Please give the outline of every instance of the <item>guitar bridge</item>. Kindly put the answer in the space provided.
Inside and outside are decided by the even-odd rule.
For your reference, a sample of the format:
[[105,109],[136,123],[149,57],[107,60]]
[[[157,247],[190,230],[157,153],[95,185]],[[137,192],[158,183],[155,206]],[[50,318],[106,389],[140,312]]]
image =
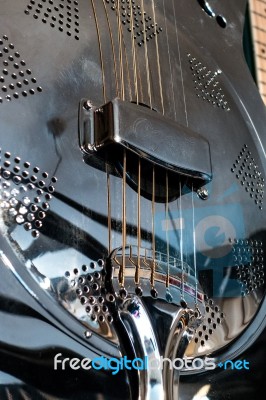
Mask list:
[[[136,288],[141,289],[142,296],[146,296],[150,297],[150,290],[152,289],[151,276],[154,268],[153,276],[156,289],[156,295],[161,299],[165,298],[169,302],[179,305],[182,297],[192,308],[194,305],[196,296],[199,304],[203,304],[204,296],[200,286],[199,282],[195,282],[194,270],[185,262],[157,251],[155,253],[155,258],[152,250],[135,246],[126,246],[124,251],[122,247],[115,249],[110,256],[111,264],[111,270],[108,278],[115,292],[119,294],[121,287],[120,277],[122,273],[126,291],[133,294]],[[138,282],[136,281],[137,276]]]

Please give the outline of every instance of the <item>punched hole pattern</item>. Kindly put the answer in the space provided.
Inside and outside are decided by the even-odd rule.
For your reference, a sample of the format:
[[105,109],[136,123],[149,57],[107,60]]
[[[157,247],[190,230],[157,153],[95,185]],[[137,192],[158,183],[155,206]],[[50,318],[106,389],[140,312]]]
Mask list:
[[224,317],[224,313],[220,311],[219,306],[214,304],[214,302],[212,299],[208,299],[205,294],[205,314],[203,322],[197,330],[194,337],[194,343],[201,346],[205,346],[206,343],[217,329],[220,324],[222,324]]
[[50,201],[52,200],[55,189],[55,184],[58,179],[54,176],[50,178],[48,173],[42,171],[36,166],[31,166],[30,162],[22,161],[19,156],[14,156],[9,152],[4,152],[0,150],[0,207],[3,211],[5,223],[10,226],[15,224],[23,226],[26,231],[31,232],[32,238],[39,238],[45,219],[50,208]]
[[30,0],[30,1],[25,10],[25,14],[31,16],[36,20],[40,21],[44,24],[48,25],[58,31],[64,33],[68,36],[74,38],[75,40],[79,40],[80,29],[79,14],[79,5],[77,0]]
[[[144,43],[150,41],[163,31],[162,27],[158,26],[157,22],[153,21],[151,16],[147,15],[146,11],[142,10],[141,5],[134,0],[120,0],[120,4],[119,7],[121,15],[121,23],[127,27],[128,32],[132,32],[133,28],[134,39],[140,47],[144,45]],[[116,12],[118,8],[117,4],[117,0],[104,0],[110,5],[112,10]]]
[[264,285],[264,260],[263,243],[261,240],[245,239],[235,239],[229,238],[229,242],[232,246],[232,249],[234,265],[232,273],[234,274],[234,279],[237,279],[240,284],[241,288],[241,296],[245,297]]
[[265,180],[255,160],[252,156],[251,152],[245,143],[235,160],[232,166],[231,171],[233,173],[247,195],[255,204],[260,210],[264,209],[263,208],[264,190],[265,184]]
[[37,80],[32,71],[22,57],[20,52],[16,48],[14,44],[10,41],[7,35],[3,35],[0,39],[0,63],[2,62],[0,73],[0,104],[21,98],[24,98],[42,92],[42,87],[38,85]]
[[208,68],[201,61],[194,57],[190,53],[187,55],[193,79],[194,85],[195,90],[197,97],[205,101],[211,105],[225,111],[230,111],[230,107],[223,91],[222,86],[219,80],[219,76],[223,75],[220,69],[213,71]]
[[[65,277],[67,278],[69,286],[69,291],[68,295],[72,303],[75,298],[80,304],[83,309],[84,316],[88,317],[92,324],[98,324],[103,327],[112,324],[113,320],[110,310],[110,303],[112,302],[106,294],[104,286],[105,269],[103,268],[105,264],[103,260],[99,260],[96,262],[92,262],[88,265],[82,265],[81,268],[76,268],[70,269],[65,272]],[[68,301],[66,297],[65,299],[66,303]]]

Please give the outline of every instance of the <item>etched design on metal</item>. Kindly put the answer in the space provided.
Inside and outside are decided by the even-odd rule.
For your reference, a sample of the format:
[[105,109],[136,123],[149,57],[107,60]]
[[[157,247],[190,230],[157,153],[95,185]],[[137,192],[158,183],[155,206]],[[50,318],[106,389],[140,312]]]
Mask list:
[[3,152],[0,165],[0,208],[7,226],[11,226],[14,224],[23,226],[25,230],[31,232],[32,237],[38,238],[48,211],[50,207],[50,202],[52,198],[52,194],[55,190],[54,185],[57,181],[56,177],[49,178],[48,172],[41,172],[37,166],[31,167],[30,163],[22,161],[18,156],[12,156],[10,152]]
[[247,145],[245,144],[239,153],[231,169],[231,172],[234,173],[237,179],[241,184],[241,185],[246,192],[249,197],[253,200],[260,210],[262,210],[264,194],[265,179],[262,175],[262,173],[259,169],[257,164],[252,156],[252,154]]
[[61,32],[65,32],[68,36],[79,40],[79,35],[80,31],[79,26],[79,4],[77,0],[41,0],[37,1],[31,0],[30,1],[25,10],[25,14],[33,16],[34,19],[39,20],[43,23]]
[[0,76],[0,85],[1,83],[2,96],[0,96],[0,103],[3,103],[5,101],[9,102],[13,99],[18,99],[22,97],[26,97],[29,95],[34,95],[35,93],[42,92],[42,87],[37,85],[37,79],[33,75],[31,69],[27,67],[26,61],[22,58],[20,53],[6,35],[3,35],[0,39],[0,58],[2,61]]
[[225,111],[230,111],[230,107],[223,91],[221,83],[218,77],[222,75],[222,71],[219,69],[213,71],[206,66],[200,61],[189,53],[188,55],[188,59],[193,78],[195,90],[198,98],[200,98],[210,104]]

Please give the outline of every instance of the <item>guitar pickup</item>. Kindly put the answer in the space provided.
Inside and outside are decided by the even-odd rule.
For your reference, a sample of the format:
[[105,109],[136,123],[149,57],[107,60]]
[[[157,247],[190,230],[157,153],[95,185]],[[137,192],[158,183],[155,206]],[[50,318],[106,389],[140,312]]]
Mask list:
[[104,151],[111,152],[110,146],[119,146],[125,148],[148,161],[169,170],[188,177],[200,179],[206,182],[210,181],[212,177],[210,150],[209,142],[199,134],[184,126],[145,106],[121,100],[117,98],[98,108],[93,107],[88,101],[84,100],[80,101],[79,114],[79,140],[82,151],[87,154]]

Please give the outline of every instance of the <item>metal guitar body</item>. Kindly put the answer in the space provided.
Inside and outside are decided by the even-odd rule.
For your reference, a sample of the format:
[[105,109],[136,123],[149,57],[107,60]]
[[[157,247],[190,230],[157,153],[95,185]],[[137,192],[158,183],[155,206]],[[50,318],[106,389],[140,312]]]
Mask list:
[[[211,2],[188,0],[19,0],[1,0],[0,25],[0,136],[1,158],[0,209],[0,323],[0,398],[111,399],[191,399],[203,385],[211,399],[221,400],[226,398],[221,388],[215,391],[215,378],[220,379],[219,363],[242,357],[263,331],[265,324],[265,285],[266,219],[264,198],[266,166],[266,110],[245,62],[242,47],[242,38],[246,0]],[[164,357],[173,363],[175,359],[198,360],[193,368],[184,365],[177,369],[125,368],[126,363],[119,371],[100,365],[103,360],[159,360]],[[54,363],[56,359],[96,359],[94,369],[71,368],[70,361]],[[204,369],[206,357],[213,357],[216,367],[214,371]],[[258,394],[254,387],[247,390],[248,396]],[[238,398],[234,388],[229,386],[228,393]]]

